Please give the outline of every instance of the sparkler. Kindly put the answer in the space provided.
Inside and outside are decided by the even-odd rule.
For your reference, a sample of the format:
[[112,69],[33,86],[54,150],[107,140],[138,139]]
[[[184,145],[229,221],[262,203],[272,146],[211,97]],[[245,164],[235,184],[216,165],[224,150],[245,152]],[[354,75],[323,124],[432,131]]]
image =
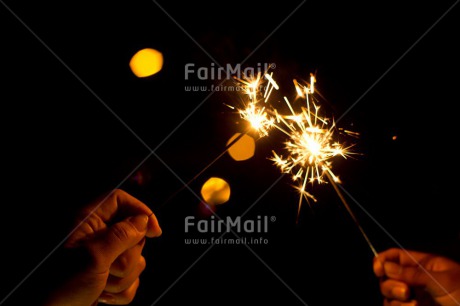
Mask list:
[[[279,90],[278,84],[274,81],[271,74],[265,73],[263,80],[259,72],[256,77],[252,78],[241,79],[235,78],[239,85],[238,85],[247,96],[248,97],[248,101],[243,100],[242,103],[244,107],[237,110],[241,118],[249,123],[253,130],[257,131],[259,137],[268,136],[270,130],[275,126],[275,118],[272,114],[271,106],[268,102],[272,93],[273,89]],[[260,90],[264,83],[266,84],[264,91]],[[233,105],[228,107],[234,109]],[[265,78],[268,82],[263,82]]]
[[301,85],[294,79],[294,83],[298,98],[304,100],[304,105],[300,106],[300,111],[295,111],[292,103],[284,96],[284,100],[289,110],[289,115],[276,114],[276,128],[286,135],[288,139],[285,143],[286,158],[274,151],[271,159],[281,171],[292,175],[292,180],[299,184],[295,187],[299,193],[299,198],[296,222],[298,222],[301,207],[304,199],[311,207],[310,201],[316,202],[317,200],[307,189],[307,185],[320,184],[329,182],[333,187],[347,211],[362,234],[373,253],[377,258],[377,252],[347,202],[337,185],[340,181],[339,177],[332,172],[332,159],[339,156],[345,159],[355,153],[350,150],[353,145],[344,145],[337,140],[339,133],[357,137],[358,133],[337,128],[334,121],[320,115],[320,108],[314,96],[315,90],[314,86],[316,79],[312,74],[308,85]]
[[307,191],[307,184],[324,183],[324,177],[327,172],[334,182],[340,182],[339,178],[331,171],[331,159],[336,156],[341,156],[345,158],[351,154],[350,147],[345,147],[337,141],[333,141],[336,130],[335,122],[331,122],[329,118],[321,117],[319,113],[320,107],[313,101],[314,85],[315,80],[312,75],[310,86],[301,86],[294,79],[294,82],[298,97],[305,99],[305,105],[300,107],[300,111],[296,113],[288,98],[284,96],[284,100],[290,111],[290,115],[285,115],[277,114],[276,120],[280,123],[275,126],[289,138],[285,143],[285,148],[288,156],[285,158],[273,151],[273,157],[271,160],[280,168],[283,173],[291,173],[293,181],[301,183],[296,188],[300,194],[298,209],[298,216],[304,198],[311,207],[310,200],[317,202],[316,198],[312,194]]
[[[291,174],[293,181],[299,183],[295,187],[299,194],[299,198],[296,222],[298,222],[301,207],[304,199],[311,206],[310,201],[317,202],[316,198],[307,189],[307,185],[321,184],[329,182],[333,187],[339,198],[366,241],[374,255],[378,257],[377,252],[337,185],[340,181],[339,177],[332,172],[332,159],[339,156],[345,159],[356,153],[351,151],[353,144],[347,146],[338,141],[338,135],[345,135],[357,137],[358,133],[337,127],[334,120],[321,116],[319,104],[315,97],[315,85],[316,79],[314,75],[310,74],[310,82],[305,85],[300,84],[294,79],[294,84],[297,94],[296,100],[301,99],[305,104],[300,106],[300,110],[296,112],[293,104],[284,96],[284,100],[289,110],[289,115],[282,115],[269,103],[273,90],[279,90],[279,86],[271,74],[264,73],[263,78],[260,72],[255,78],[236,79],[239,87],[244,94],[242,101],[243,108],[239,108],[231,105],[226,105],[237,112],[241,118],[249,123],[248,129],[229,143],[219,155],[176,192],[165,201],[163,205],[188,186],[217,161],[236,143],[245,135],[252,131],[256,132],[260,138],[267,136],[274,127],[285,134],[288,139],[285,143],[286,158],[273,151],[272,161],[284,173]],[[260,89],[265,82],[264,90]]]

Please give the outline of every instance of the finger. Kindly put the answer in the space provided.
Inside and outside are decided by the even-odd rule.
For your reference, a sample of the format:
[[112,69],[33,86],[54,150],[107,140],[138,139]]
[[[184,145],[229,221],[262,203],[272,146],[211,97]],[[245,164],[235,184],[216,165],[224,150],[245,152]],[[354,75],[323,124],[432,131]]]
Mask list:
[[103,220],[107,222],[114,219],[115,215],[119,219],[123,219],[130,216],[142,214],[146,214],[149,218],[147,233],[147,237],[156,237],[160,236],[162,232],[157,219],[149,207],[139,200],[122,190],[116,189],[104,198],[96,212]]
[[374,257],[373,262],[373,269],[374,273],[377,277],[381,277],[385,276],[384,268],[383,267],[383,263],[379,257]]
[[402,303],[401,306],[419,306],[419,305],[418,301],[414,300],[410,300],[412,301]]
[[136,266],[134,270],[129,274],[122,278],[117,277],[113,276],[109,276],[104,291],[111,293],[119,293],[124,291],[130,287],[139,277],[146,267],[146,263],[145,258],[142,256],[138,258]]
[[404,304],[405,303],[398,300],[389,299],[385,299],[384,305],[387,306],[403,306]]
[[100,295],[99,300],[99,302],[112,305],[124,305],[128,304],[132,302],[134,298],[140,283],[140,282],[139,278],[134,281],[134,282],[129,288],[119,293],[110,293],[104,292]]
[[77,223],[75,228],[72,233],[68,238],[65,244],[65,247],[72,248],[78,247],[86,240],[90,239],[100,232],[106,230],[107,226],[101,218],[95,214],[91,214],[91,212],[87,212],[86,211],[82,212],[80,217],[77,217]]
[[406,283],[410,286],[422,286],[427,287],[431,279],[428,271],[419,267],[405,266],[400,265],[393,262],[385,262],[384,265],[385,274],[390,278],[401,281]]
[[143,203],[139,200],[124,191],[119,189],[116,189],[100,197],[82,209],[76,219],[75,224],[78,228],[74,233],[69,240],[69,244],[73,245],[85,238],[87,238],[104,229],[106,224],[115,223],[128,217],[143,214],[149,216],[147,231],[147,237],[156,237],[160,236],[162,232],[156,217],[150,209]]
[[152,213],[153,214],[149,215],[149,219],[148,228],[146,236],[152,238],[161,236],[162,232],[162,230],[160,226],[156,216]]
[[148,216],[153,213],[152,212],[149,207],[139,200],[126,192],[120,189],[116,189],[100,197],[86,208],[86,210],[91,209],[99,216],[105,221],[109,221],[117,214],[127,217],[132,215],[145,214]]
[[402,302],[397,300],[385,299],[384,302],[384,306],[419,306],[418,302],[414,300],[412,300],[408,302]]
[[130,216],[129,214],[124,218],[118,218],[118,220],[113,220],[120,206],[124,207],[133,206],[138,208],[132,210],[139,212],[131,214],[133,215],[144,214],[148,216],[152,214],[151,210],[144,204],[120,189],[115,189],[108,193],[99,197],[88,205],[81,209],[75,219],[75,229],[67,241],[66,246],[71,247],[75,247],[84,240],[92,237],[106,228],[108,223],[115,223]]
[[110,268],[110,274],[117,277],[123,278],[130,274],[137,267],[139,259],[141,256],[142,251],[145,244],[145,239],[142,239],[138,244],[122,253],[121,255],[117,257],[115,261],[112,264]]
[[148,219],[147,215],[138,215],[140,216],[131,217],[115,224],[110,227],[99,236],[87,242],[87,247],[93,258],[93,268],[95,273],[102,273],[107,272],[114,261],[123,253],[137,244],[145,237]]
[[410,290],[406,283],[390,279],[387,280],[383,281],[380,284],[380,290],[384,297],[388,298],[389,299],[395,299],[399,301],[403,302],[408,300],[410,295]]
[[378,254],[377,259],[383,263],[387,261],[391,261],[407,266],[418,266],[420,261],[427,260],[425,259],[431,255],[425,253],[408,250],[397,248],[392,248]]
[[384,301],[384,306],[401,306],[401,304],[402,302],[396,300],[386,299]]

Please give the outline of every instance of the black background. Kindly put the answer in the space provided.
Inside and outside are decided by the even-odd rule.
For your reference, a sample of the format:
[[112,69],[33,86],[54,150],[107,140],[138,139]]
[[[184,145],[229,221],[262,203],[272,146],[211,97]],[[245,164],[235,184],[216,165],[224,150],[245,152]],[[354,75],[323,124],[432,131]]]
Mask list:
[[[394,245],[457,257],[459,248],[457,126],[459,51],[459,7],[455,7],[424,36],[426,32],[455,2],[385,1],[381,2],[307,1],[287,19],[300,2],[275,3],[239,1],[207,3],[160,2],[162,9],[153,1],[45,2],[7,1],[0,8],[1,47],[0,51],[2,148],[1,261],[3,266],[1,300],[14,289],[6,304],[25,292],[33,277],[16,287],[63,239],[75,211],[98,194],[119,186],[145,202],[157,215],[164,232],[161,238],[148,240],[144,253],[147,263],[134,305],[176,305],[180,303],[208,305],[260,305],[276,301],[285,305],[380,305],[382,300],[372,269],[373,255],[330,185],[318,186],[314,192],[319,201],[311,209],[304,205],[296,225],[297,195],[286,176],[265,194],[245,217],[276,216],[267,235],[269,245],[246,246],[214,246],[189,269],[208,247],[184,245],[184,239],[198,236],[184,233],[184,218],[199,212],[199,200],[186,189],[165,205],[164,201],[183,184],[154,155],[144,161],[151,148],[184,182],[191,178],[221,152],[230,136],[243,130],[242,122],[223,103],[234,104],[235,93],[185,92],[184,86],[212,84],[198,79],[184,80],[184,64],[195,63],[195,67],[209,67],[215,59],[220,65],[237,64],[247,58],[243,66],[251,67],[261,63],[276,63],[275,74],[287,95],[293,94],[291,79],[307,79],[310,72],[316,72],[318,88],[329,101],[326,107],[338,117],[359,100],[338,125],[361,133],[355,149],[363,154],[354,159],[335,161],[333,170],[343,179],[343,187],[378,221],[382,228],[350,200],[350,204],[379,252]],[[240,163],[225,155],[189,186],[198,194],[202,183],[212,175],[226,179],[232,187],[232,198],[215,212],[222,217],[240,215],[258,199],[281,175],[267,158],[281,142],[275,137],[258,140],[254,158]],[[148,47],[158,49],[164,54],[164,69],[152,77],[139,79],[129,70],[128,61],[137,50]],[[41,267],[35,273],[46,275]],[[129,173],[140,165],[134,176]],[[193,114],[175,130],[193,110]]]

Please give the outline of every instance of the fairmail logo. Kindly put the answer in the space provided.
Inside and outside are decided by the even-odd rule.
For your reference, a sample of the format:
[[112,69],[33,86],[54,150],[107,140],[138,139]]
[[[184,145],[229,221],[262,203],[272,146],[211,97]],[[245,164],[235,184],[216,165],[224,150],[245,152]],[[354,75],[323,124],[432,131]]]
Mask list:
[[189,80],[193,77],[194,79],[203,80],[217,80],[230,79],[234,77],[239,79],[248,78],[255,78],[258,74],[262,75],[266,73],[271,69],[275,69],[276,65],[273,63],[257,63],[255,67],[244,67],[240,64],[233,65],[229,64],[222,66],[218,66],[214,63],[210,63],[209,67],[204,66],[196,67],[195,63],[187,63],[185,66],[185,80]]
[[268,233],[269,224],[275,221],[276,217],[262,216],[259,215],[254,219],[243,220],[242,217],[238,216],[234,218],[227,216],[226,218],[218,219],[212,216],[208,219],[201,219],[197,220],[194,216],[187,216],[184,221],[185,233],[188,233],[192,230],[202,233],[221,233],[233,231],[237,233]]

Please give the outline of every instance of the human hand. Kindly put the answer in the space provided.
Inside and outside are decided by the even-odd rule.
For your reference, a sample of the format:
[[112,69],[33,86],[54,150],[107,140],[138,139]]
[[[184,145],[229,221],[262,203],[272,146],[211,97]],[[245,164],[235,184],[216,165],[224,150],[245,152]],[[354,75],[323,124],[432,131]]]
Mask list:
[[67,253],[73,253],[74,262],[70,262],[69,264],[78,266],[78,271],[72,275],[56,290],[51,294],[46,303],[47,306],[67,305],[76,306],[85,306],[96,305],[100,302],[116,305],[129,304],[133,299],[139,285],[139,277],[146,265],[145,260],[141,253],[145,243],[145,237],[157,237],[161,235],[161,229],[155,216],[149,208],[143,203],[122,190],[116,190],[107,196],[102,197],[84,208],[76,220],[76,229],[71,233],[64,246]]
[[375,259],[373,267],[375,275],[381,279],[380,286],[381,292],[385,298],[384,303],[385,306],[421,306],[427,305],[456,306],[460,305],[460,264],[448,258],[432,254],[405,250],[396,248],[392,248],[379,254]]

